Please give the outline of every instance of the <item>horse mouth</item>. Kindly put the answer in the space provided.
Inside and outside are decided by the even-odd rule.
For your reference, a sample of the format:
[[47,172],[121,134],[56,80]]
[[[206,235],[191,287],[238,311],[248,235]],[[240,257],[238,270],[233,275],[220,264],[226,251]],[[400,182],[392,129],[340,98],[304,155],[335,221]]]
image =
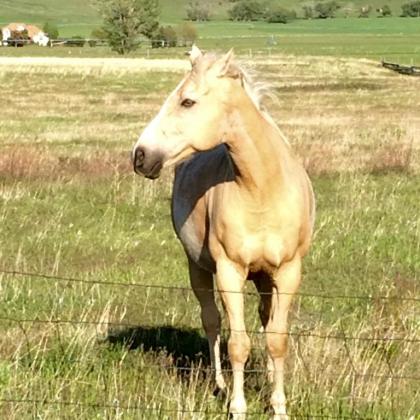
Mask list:
[[144,174],[145,177],[152,180],[157,179],[160,175],[160,174],[162,167],[163,166],[161,161],[159,161],[155,163],[147,174]]

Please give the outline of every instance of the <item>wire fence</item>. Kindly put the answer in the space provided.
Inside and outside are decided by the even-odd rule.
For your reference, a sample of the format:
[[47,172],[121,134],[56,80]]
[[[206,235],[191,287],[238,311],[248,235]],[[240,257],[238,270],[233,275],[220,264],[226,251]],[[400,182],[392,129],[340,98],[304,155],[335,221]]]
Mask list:
[[[383,343],[400,343],[404,345],[420,344],[420,337],[410,335],[392,336],[376,336],[352,335],[344,332],[323,334],[309,329],[304,329],[282,333],[276,332],[266,332],[260,329],[249,329],[245,331],[234,330],[237,332],[245,332],[252,336],[260,336],[264,334],[274,334],[287,335],[297,340],[308,338],[314,338],[324,340],[340,340],[344,345],[349,359],[350,373],[354,379],[366,380],[371,379],[391,382],[393,387],[394,381],[408,381],[412,383],[420,383],[420,376],[414,374],[402,374],[396,371],[389,365],[388,374],[381,374],[359,371],[352,362],[348,342],[366,342],[374,344]],[[177,415],[178,417],[199,415],[211,417],[223,415],[225,411],[198,410],[183,408],[171,409],[163,407],[151,407],[146,404],[132,405],[109,404],[109,402],[99,402],[89,403],[67,400],[52,400],[46,399],[5,397],[0,399],[0,405],[23,404],[37,406],[64,406],[89,409],[118,409],[128,412],[132,411],[141,413],[146,416],[166,416]],[[12,281],[17,278],[45,280],[49,282],[73,283],[94,286],[159,290],[193,292],[191,288],[180,285],[161,285],[142,283],[113,281],[67,277],[40,273],[15,270],[0,269],[0,280],[4,282]],[[103,327],[130,330],[134,330],[139,327],[138,323],[125,320],[115,322],[99,317],[95,319],[78,319],[68,318],[11,316],[7,315],[0,315],[0,323],[15,323],[24,329],[25,324],[40,324]],[[375,295],[354,295],[309,293],[299,292],[294,295],[304,298],[327,300],[373,301],[390,302],[399,301],[416,305],[420,300],[419,296]],[[168,363],[148,363],[144,365],[144,369],[150,369],[172,371],[178,374],[192,374],[200,373],[208,375],[214,372],[213,368],[200,362],[186,365],[180,364],[175,359]],[[292,414],[291,418],[356,418],[365,419],[373,417],[358,416],[354,411],[351,416],[322,414],[313,413],[304,415]],[[264,374],[267,369],[250,367],[245,369],[246,375],[259,374]],[[87,363],[87,359],[79,360],[75,357],[63,354],[63,358],[70,358],[71,363]],[[223,293],[242,293],[248,295],[261,296],[258,292],[247,291],[241,292],[224,290]],[[327,376],[332,379],[343,380],[342,375],[329,372]],[[248,416],[261,417],[268,415],[264,412],[249,412]],[[229,373],[233,370],[228,367],[222,367],[222,373]],[[221,332],[227,334],[233,331],[223,327]],[[201,328],[191,328],[191,331],[202,333]],[[125,338],[128,344],[133,338],[129,335]],[[219,291],[211,289],[199,289],[208,292]],[[227,365],[227,361],[223,360],[223,366]]]
[[[84,403],[77,401],[57,401],[37,399],[4,399],[0,398],[0,403],[13,404],[27,404],[57,406],[68,406],[80,408],[109,409],[128,412],[133,411],[147,413],[154,416],[159,415],[189,415],[200,414],[208,416],[217,416],[226,415],[226,412],[207,410],[198,410],[184,408],[170,409],[159,407],[149,407],[142,405],[122,405],[117,402],[115,404],[103,403]],[[368,417],[356,415],[341,415],[337,416],[325,414],[311,414],[313,413],[304,415],[294,414],[291,417],[295,419],[303,419],[316,418],[325,419],[349,419],[364,420],[373,419],[373,417]],[[253,417],[258,416],[259,418],[268,416],[266,411],[249,411],[246,413],[238,413]]]

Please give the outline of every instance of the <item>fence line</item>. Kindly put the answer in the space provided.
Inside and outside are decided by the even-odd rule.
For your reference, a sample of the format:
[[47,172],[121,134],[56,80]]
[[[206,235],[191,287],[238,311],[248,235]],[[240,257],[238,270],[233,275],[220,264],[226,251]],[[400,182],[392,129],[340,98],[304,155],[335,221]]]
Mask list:
[[[213,416],[220,415],[226,416],[227,415],[226,411],[218,411],[178,408],[179,409],[174,409],[155,407],[148,407],[137,405],[122,405],[117,402],[115,404],[105,403],[82,403],[78,401],[55,400],[37,399],[0,398],[0,403],[15,404],[29,404],[52,405],[71,406],[85,408],[101,408],[119,410],[132,411],[149,412],[173,414],[204,414]],[[292,413],[288,415],[292,418],[306,419],[310,418],[331,419],[346,419],[367,420],[374,419],[371,417],[361,417],[357,415],[347,416],[346,415],[334,416],[326,414],[311,414],[313,413],[302,415]],[[245,414],[248,416],[268,416],[267,412],[261,411],[262,412],[252,411],[245,413],[237,413],[240,414]]]
[[[146,405],[122,405],[117,402],[113,403],[105,402],[82,402],[78,401],[25,398],[12,398],[0,398],[0,405],[7,404],[25,404],[55,406],[64,406],[89,409],[108,409],[130,411],[134,411],[148,415],[187,415],[201,414],[205,416],[226,416],[226,411],[197,410],[180,407],[175,409],[158,407],[151,407]],[[148,330],[161,326],[143,326],[127,321],[113,322],[101,319],[61,319],[57,318],[41,319],[20,318],[6,315],[0,315],[0,322],[12,322],[18,324],[26,335],[26,327],[22,324],[81,325],[86,325],[114,327],[118,338],[118,328],[132,329],[132,334],[120,337],[121,342],[128,345],[136,340],[136,330],[138,329],[140,338],[142,328],[146,334]],[[39,273],[4,269],[0,269],[1,280],[8,281],[4,276],[19,277],[26,279],[42,279],[54,282],[61,282],[118,287],[138,288],[175,291],[192,292],[191,287],[179,286],[170,286],[128,282],[122,282],[68,277]],[[347,341],[353,341],[379,343],[395,342],[412,343],[420,343],[418,336],[402,337],[348,336],[345,332],[326,334],[316,333],[313,328],[289,332],[283,332],[256,330],[233,330],[234,332],[246,332],[251,335],[271,334],[284,335],[297,338],[298,342],[300,338],[317,338],[325,340],[341,340],[347,348]],[[181,356],[178,360],[174,355],[173,364],[167,362],[162,364],[144,364],[143,369],[152,369],[191,373],[203,372],[208,373],[214,372],[214,367],[202,365],[200,359],[195,367],[191,361],[183,361]],[[302,297],[324,299],[342,299],[376,301],[403,301],[420,302],[420,297],[415,296],[410,297],[357,295],[312,294],[299,292],[294,295]],[[394,381],[405,381],[420,382],[420,376],[410,375],[394,375],[393,369],[389,365],[389,374],[380,374],[360,372],[351,362],[348,374],[353,380],[367,378],[382,380],[390,380],[393,387]],[[360,417],[353,411],[351,416],[338,416],[315,413],[307,413],[303,415],[291,413],[291,418],[361,419],[367,419],[371,417]],[[266,373],[267,369],[257,368],[244,369],[244,373],[249,374],[261,374]],[[19,363],[20,359],[31,355],[31,349],[29,341],[27,352],[22,357],[17,356],[11,357],[11,362]],[[326,372],[321,376],[330,379],[344,378],[341,374]],[[69,357],[72,363],[91,363],[90,359],[83,360]],[[267,416],[267,412],[249,412],[248,416]],[[259,293],[246,291],[242,294],[259,296]],[[233,372],[232,368],[223,368],[221,372]],[[112,329],[104,340],[113,338]],[[233,331],[223,327],[220,332],[227,333]],[[202,331],[202,328],[188,328],[189,331]],[[59,358],[67,359],[65,350]],[[222,291],[228,293],[243,293],[236,291]],[[35,363],[36,359],[30,359],[28,363]],[[211,289],[199,289],[206,291],[214,291]]]
[[[177,365],[176,358],[173,364],[152,364],[148,363],[141,366],[142,369],[166,370],[168,371],[173,370],[181,372],[186,372],[193,373],[202,372],[207,374],[216,372],[215,368],[208,366],[203,367],[200,362],[195,366],[183,366]],[[392,371],[390,375],[385,375],[365,373],[361,373],[353,369],[348,373],[358,378],[377,379],[403,381],[407,381],[420,382],[420,376],[402,375],[392,375]],[[98,363],[98,359],[78,359],[66,358],[65,353],[61,356],[73,364],[79,363],[80,364]],[[243,372],[247,374],[267,374],[267,369],[259,368],[244,368]],[[333,379],[342,378],[344,375],[323,372],[322,375],[323,378]],[[219,371],[223,373],[231,373],[235,371],[233,368],[221,368]],[[13,363],[19,360],[11,358],[8,360]],[[228,358],[222,359],[222,363],[228,363]],[[261,352],[260,356],[266,356],[265,352]],[[118,363],[122,362],[118,359]]]
[[[127,282],[129,283],[110,281],[92,280],[88,280],[70,277],[64,277],[39,273],[0,269],[0,274],[25,277],[32,277],[55,281],[63,281],[73,283],[78,283],[94,285],[99,285],[123,287],[130,287],[165,290],[180,291],[193,292],[192,287],[182,286],[171,286],[151,284],[137,283]],[[292,295],[301,297],[327,299],[342,299],[365,300],[391,300],[420,302],[420,297],[384,296],[358,295],[332,295],[308,293],[301,292],[291,293],[282,292],[281,295]],[[265,295],[271,295],[270,291],[261,293],[249,291],[234,291],[215,289],[209,289],[199,288],[195,291],[213,291],[227,293],[238,293],[246,295],[258,296]]]
[[[283,332],[256,330],[240,330],[224,328],[221,328],[220,332],[225,332],[246,333],[252,335],[259,335],[270,334],[295,337],[302,337],[317,338],[327,340],[359,341],[378,342],[395,342],[416,343],[420,343],[420,338],[416,338],[412,339],[404,337],[364,337],[340,335],[328,334],[326,335],[308,332],[308,330],[303,330],[299,332]],[[62,319],[22,319],[3,316],[0,316],[0,321],[6,321],[18,323],[59,324],[84,325],[90,325],[114,327],[138,328],[140,326],[136,323],[124,322],[116,322],[96,320],[84,320]],[[158,326],[142,326],[142,328],[158,328]],[[192,331],[201,331],[201,328],[191,328]]]

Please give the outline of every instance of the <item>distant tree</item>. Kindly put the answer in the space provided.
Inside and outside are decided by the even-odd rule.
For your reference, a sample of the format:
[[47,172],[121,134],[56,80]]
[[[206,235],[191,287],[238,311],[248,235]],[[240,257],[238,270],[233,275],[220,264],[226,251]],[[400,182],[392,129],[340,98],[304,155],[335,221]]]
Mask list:
[[402,16],[405,17],[420,17],[420,0],[416,0],[404,4],[400,7],[402,7]]
[[265,13],[265,20],[270,23],[282,23],[284,24],[292,20],[296,19],[296,12],[293,10],[289,10],[281,7],[277,5],[274,5],[269,8]]
[[377,9],[378,14],[379,12],[379,17],[384,17],[391,16],[392,14],[391,8],[387,4],[383,6],[382,7]]
[[368,5],[361,7],[361,9],[359,11],[359,18],[368,18],[370,14],[372,9],[370,5]]
[[102,43],[106,42],[107,36],[106,32],[101,28],[96,28],[91,31],[90,38],[88,41],[89,46],[94,47],[98,46],[98,42]]
[[48,35],[49,38],[52,39],[58,39],[59,35],[59,31],[57,26],[54,24],[50,22],[46,22],[43,26],[43,32]]
[[140,43],[139,39],[141,35],[151,38],[154,37],[159,28],[158,18],[159,16],[159,5],[158,0],[102,0],[97,2],[99,10],[104,20],[103,30],[106,34],[106,37],[112,49],[120,54],[126,54],[136,49]]
[[187,19],[193,21],[210,21],[210,10],[208,5],[206,1],[202,0],[190,0],[187,6],[186,11],[187,15]]
[[197,39],[198,35],[196,27],[191,23],[187,22],[180,24],[177,29],[178,33],[179,40],[182,45],[183,46],[192,45],[195,40]]
[[314,16],[314,11],[312,6],[311,6],[306,5],[302,7],[304,16],[303,14],[304,19],[312,19]]
[[177,40],[178,38],[177,33],[175,30],[172,26],[166,26],[162,28],[161,29],[161,33],[165,42],[165,46],[168,47],[176,47],[177,45]]
[[254,0],[239,0],[233,7],[233,8],[229,10],[229,19],[237,21],[254,21],[261,20],[264,16],[264,9],[263,4],[258,1]]
[[27,30],[26,29],[22,31],[12,31],[10,36],[7,41],[9,45],[17,47],[22,47],[26,44],[30,43],[29,35]]
[[92,30],[90,36],[92,38],[100,40],[104,40],[107,38],[107,34],[104,30],[104,29],[99,27]]
[[335,1],[329,1],[327,2],[317,3],[314,8],[315,12],[318,13],[316,17],[320,19],[333,18],[335,17],[335,12],[340,8],[339,4]]

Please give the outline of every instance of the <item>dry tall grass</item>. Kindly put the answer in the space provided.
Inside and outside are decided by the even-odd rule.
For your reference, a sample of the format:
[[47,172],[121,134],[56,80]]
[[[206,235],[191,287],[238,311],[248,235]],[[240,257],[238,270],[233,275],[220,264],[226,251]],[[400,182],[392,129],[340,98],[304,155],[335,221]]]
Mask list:
[[[290,410],[297,416],[395,418],[419,414],[418,366],[420,361],[418,301],[409,299],[418,296],[419,221],[415,194],[419,171],[420,98],[418,80],[392,74],[370,61],[283,57],[255,60],[255,68],[272,86],[279,99],[266,105],[317,182],[318,214],[314,248],[305,262],[304,290],[310,294],[371,295],[369,300],[299,297],[294,305],[287,381]],[[94,280],[151,283],[155,285],[186,284],[186,267],[169,222],[170,172],[155,184],[133,177],[128,154],[136,138],[180,78],[185,64],[149,62],[140,70],[138,62],[82,62],[75,61],[6,63],[0,64],[3,103],[7,104],[0,116],[0,266]],[[225,403],[211,397],[212,385],[202,338],[198,305],[191,293],[109,286],[0,275],[1,316],[0,355],[0,400],[1,418],[167,418],[192,419],[225,418]],[[264,373],[263,340],[257,332],[251,336],[257,348],[250,359],[246,385],[251,411],[263,413],[269,387]],[[142,345],[134,351],[121,339],[128,329],[109,324],[124,322],[142,327]],[[248,329],[258,331],[257,298],[248,296]],[[79,321],[73,324],[48,322],[57,319]],[[66,401],[68,405],[55,405],[54,401]],[[36,322],[14,321],[33,318]],[[206,410],[217,414],[199,413]]]

